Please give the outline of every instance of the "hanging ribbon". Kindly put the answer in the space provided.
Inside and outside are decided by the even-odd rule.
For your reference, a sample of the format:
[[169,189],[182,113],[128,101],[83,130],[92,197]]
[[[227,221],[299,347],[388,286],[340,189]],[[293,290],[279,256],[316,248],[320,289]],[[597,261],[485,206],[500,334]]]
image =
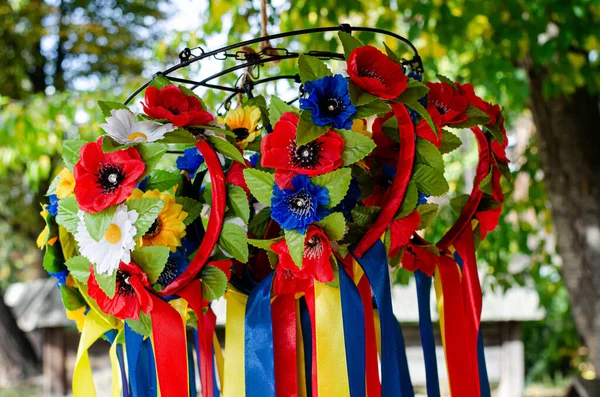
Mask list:
[[272,315],[275,377],[276,393],[278,397],[298,397],[298,391],[297,362],[296,351],[296,302],[293,294],[284,294],[276,297],[272,303]]
[[112,387],[111,389],[113,397],[120,397],[121,395],[122,386],[126,383],[122,381],[119,360],[118,361],[117,348],[119,339],[123,336],[123,329],[121,329],[115,337],[113,341],[109,350],[109,357],[111,365],[111,369],[112,381],[111,383]]
[[188,375],[189,387],[190,395],[196,395],[197,393],[195,367],[194,361],[193,357],[194,349],[193,343],[188,342],[187,346],[188,368]]
[[300,319],[300,323],[304,352],[303,350],[304,358],[304,370],[306,386],[306,393],[308,397],[313,395],[312,381],[313,353],[313,336],[311,321],[311,316],[308,307],[306,297],[299,300]]
[[318,397],[319,393],[318,380],[318,371],[317,348],[316,314],[315,293],[314,287],[310,287],[305,294],[305,298],[310,321],[311,341],[311,389],[312,397]]
[[346,357],[346,362],[350,393],[350,397],[364,397],[366,392],[365,381],[366,368],[365,345],[365,319],[362,301],[357,287],[340,262],[338,267],[339,272],[341,303]]
[[[217,336],[216,331],[213,335],[213,347],[215,359],[216,366],[217,370],[215,372],[215,376],[218,374],[219,379],[221,387],[221,389],[223,388],[224,358],[221,346]],[[216,381],[214,385],[217,385]]]
[[389,273],[385,248],[381,241],[377,240],[369,250],[365,252],[363,256],[356,259],[365,273],[371,285],[379,312],[381,331],[381,355],[382,377],[382,396],[390,396],[413,397],[414,393],[409,373],[403,336],[393,312],[392,307]]
[[245,321],[245,367],[246,397],[275,397],[275,379],[272,322],[271,315],[270,292],[274,272],[258,284],[249,296],[246,308]]
[[156,374],[154,366],[154,358],[149,338],[144,339],[144,337],[134,331],[125,323],[124,331],[125,339],[125,346],[127,358],[127,365],[129,376],[130,393],[132,397],[152,397],[156,396]]
[[227,294],[227,300],[225,342],[225,365],[223,382],[222,387],[224,397],[235,397],[245,395],[244,342],[245,338],[244,328],[247,297],[229,283]]
[[368,397],[381,397],[381,385],[379,375],[379,367],[378,356],[377,339],[375,327],[375,317],[373,308],[371,287],[366,276],[363,276],[358,283],[358,289],[360,293],[364,311],[365,325],[365,333],[366,361],[366,384]]
[[305,353],[304,338],[301,321],[302,321],[301,312],[301,300],[296,300],[296,336],[297,334],[296,343],[296,361],[298,389],[298,393],[299,397],[308,397],[307,389],[307,385]]
[[349,396],[348,373],[346,362],[345,338],[344,337],[340,289],[315,281],[314,285],[315,297],[315,319],[317,360],[318,390],[319,396]]
[[479,375],[480,387],[480,391],[481,397],[491,397],[491,393],[489,381],[488,377],[487,368],[485,357],[484,346],[481,332],[481,328],[478,337],[478,344],[477,346]]
[[439,379],[437,367],[436,349],[430,307],[431,278],[418,269],[415,274],[418,301],[419,319],[419,326],[425,365],[426,375],[426,385],[428,397],[440,397]]
[[123,344],[119,344],[117,347],[117,356],[119,364],[123,397],[129,397],[129,389],[126,370],[125,360],[123,348]]

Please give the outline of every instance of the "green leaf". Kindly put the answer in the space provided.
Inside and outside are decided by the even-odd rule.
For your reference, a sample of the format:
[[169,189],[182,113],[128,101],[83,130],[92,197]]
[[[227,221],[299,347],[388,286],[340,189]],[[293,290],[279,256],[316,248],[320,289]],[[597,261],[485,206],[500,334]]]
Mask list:
[[116,270],[111,274],[99,274],[96,270],[96,266],[94,266],[94,273],[99,286],[102,290],[109,298],[113,298],[115,294],[116,286]]
[[416,162],[428,164],[437,170],[443,173],[444,171],[444,163],[442,155],[436,146],[428,140],[420,138],[417,138],[416,149]]
[[411,181],[408,185],[405,195],[398,214],[394,219],[400,219],[405,217],[412,213],[417,206],[418,200],[418,190],[415,182]]
[[394,51],[390,48],[388,46],[385,42],[383,42],[388,58],[394,62],[400,65],[401,65],[401,61],[400,59]]
[[421,219],[420,224],[417,230],[420,230],[428,227],[435,218],[438,208],[438,204],[427,203],[427,204],[418,205],[417,210],[419,212]]
[[156,189],[162,192],[166,191],[170,189],[181,182],[181,175],[158,169],[153,171],[150,175],[148,180],[146,184],[146,190],[148,191]]
[[56,222],[64,227],[70,233],[74,235],[77,233],[77,227],[80,221],[78,215],[79,208],[76,199],[73,197],[69,197],[59,201],[58,208],[58,212],[56,218]]
[[56,244],[52,245],[46,245],[45,253],[43,259],[43,265],[44,269],[48,272],[54,273],[59,272],[65,269],[64,264],[64,258],[61,250],[60,244]]
[[98,101],[98,104],[102,112],[105,117],[112,117],[111,110],[118,109],[127,109],[128,111],[128,107],[122,103],[109,101]]
[[248,252],[247,235],[244,229],[240,226],[234,223],[228,222],[224,222],[219,238],[218,243],[220,247],[234,258],[243,263],[248,262]]
[[399,143],[399,130],[398,121],[395,116],[388,119],[388,120],[383,123],[382,128],[383,133],[389,138],[398,143]]
[[219,137],[213,136],[207,136],[210,143],[214,146],[216,150],[224,156],[239,162],[245,165],[245,161],[243,157],[238,148],[225,139]]
[[131,260],[141,268],[145,272],[148,277],[148,279],[151,284],[155,283],[162,272],[168,259],[170,251],[168,247],[162,246],[147,246],[135,250],[131,252]]
[[438,131],[437,127],[431,118],[431,117],[427,111],[418,101],[415,100],[411,101],[405,102],[406,106],[415,111],[423,118],[424,118],[436,135],[438,135]]
[[436,74],[437,77],[440,82],[450,85],[453,89],[458,90],[454,81],[453,81],[447,77],[440,74]]
[[168,85],[172,84],[172,83],[169,79],[162,75],[158,74],[159,75],[155,75],[150,85],[159,89],[161,89]]
[[311,178],[311,182],[315,185],[326,188],[329,192],[329,203],[325,208],[333,208],[343,200],[349,188],[351,179],[352,177],[350,168],[341,168],[334,171],[322,175],[316,176]]
[[490,170],[484,179],[480,182],[479,187],[483,192],[491,195],[493,194],[492,179],[492,174],[491,170]]
[[351,101],[355,106],[362,106],[372,102],[379,99],[379,98],[369,93],[363,91],[351,81],[349,81],[348,84]]
[[273,95],[270,99],[269,115],[269,119],[271,126],[274,126],[279,119],[280,121],[281,115],[287,112],[295,112],[294,108],[289,105],[278,97]]
[[133,146],[133,144],[126,144],[124,145],[119,143],[115,141],[110,137],[109,136],[105,136],[102,141],[102,151],[106,153],[109,153],[114,152],[120,150],[124,150],[128,148]]
[[163,143],[195,143],[199,141],[194,137],[191,133],[186,130],[182,128],[175,129],[177,130],[166,133],[161,141]]
[[375,220],[381,211],[381,208],[376,206],[369,206],[369,207],[362,205],[358,205],[353,209],[351,210],[351,214],[354,221],[358,226],[366,226],[372,224]]
[[202,125],[195,128],[201,129],[210,130],[218,133],[222,135],[229,136],[233,138],[237,137],[236,136],[232,131],[219,127],[221,126],[211,125]]
[[316,80],[323,77],[332,75],[332,73],[325,63],[319,59],[315,57],[303,54],[300,54],[298,58],[298,64],[299,74],[302,81],[305,82]]
[[417,165],[412,179],[416,184],[419,191],[432,196],[443,196],[449,189],[449,185],[444,177],[443,173],[430,166],[423,164]]
[[138,320],[128,319],[125,320],[126,324],[134,331],[140,335],[145,336],[150,336],[152,329],[151,320],[150,315],[142,312],[140,312]]
[[250,209],[249,205],[248,198],[245,191],[241,187],[229,184],[228,183],[227,190],[227,205],[234,211],[235,215],[241,218],[245,222],[243,223],[248,223],[249,218],[250,214]]
[[61,285],[60,288],[62,298],[64,305],[67,310],[75,310],[79,309],[84,306],[86,306],[86,303],[83,297],[77,288],[65,285]]
[[450,204],[451,208],[455,214],[459,216],[470,197],[470,195],[468,194],[461,194],[451,199],[450,200]]
[[453,151],[462,145],[461,141],[456,135],[451,132],[447,130],[442,131],[440,151],[443,154],[449,153]]
[[371,116],[389,112],[391,107],[385,102],[377,100],[379,101],[373,101],[367,104],[357,107],[357,112],[353,116],[353,118],[358,119],[366,118]]
[[299,147],[306,144],[318,138],[324,134],[328,131],[328,126],[318,126],[313,123],[312,116],[312,112],[309,110],[302,110],[297,128],[296,140],[298,148]]
[[114,215],[116,211],[116,207],[112,206],[100,212],[94,213],[88,213],[84,212],[84,220],[86,228],[92,238],[96,241],[100,241],[106,232],[108,228],[112,221]]
[[261,237],[265,235],[268,226],[271,220],[271,211],[270,207],[265,207],[259,212],[253,216],[248,225],[249,231],[253,236]]
[[74,166],[79,160],[81,147],[87,143],[87,141],[79,139],[69,139],[62,142],[62,157],[66,167],[72,172]]
[[192,223],[200,214],[204,205],[198,201],[187,197],[179,196],[175,198],[177,203],[183,206],[183,211],[185,211],[188,215],[183,221],[186,226]]
[[303,259],[305,235],[300,233],[294,229],[285,230],[285,237],[289,252],[291,257],[296,265],[300,268],[302,268],[302,259]]
[[214,266],[208,265],[203,268],[200,275],[201,280],[202,298],[208,301],[216,300],[224,294],[227,288],[227,282],[228,282],[226,274],[220,269]]
[[370,138],[357,132],[346,130],[338,130],[337,132],[341,135],[344,140],[344,148],[342,155],[343,165],[348,166],[361,160],[372,152],[376,146],[375,142]]
[[489,131],[493,138],[495,140],[502,144],[504,141],[504,137],[498,125],[493,125],[495,126],[488,126],[486,127],[487,131]]
[[143,236],[148,230],[153,223],[164,206],[164,202],[160,199],[156,198],[140,198],[127,201],[126,204],[129,211],[134,210],[138,213],[138,219],[135,223],[137,231],[133,239],[137,239]]
[[262,95],[258,95],[254,97],[247,100],[244,104],[244,106],[256,106],[260,109],[261,113],[261,122],[263,126],[270,125],[269,118],[269,112],[265,97]]
[[280,237],[279,238],[267,239],[268,240],[258,239],[247,239],[248,243],[253,246],[261,249],[268,250],[272,250],[271,248],[271,244],[281,241],[284,238]]
[[326,217],[317,224],[327,235],[331,241],[337,241],[342,239],[346,231],[346,224],[345,219],[342,213],[338,212],[334,212]]
[[448,125],[448,127],[453,128],[470,128],[475,126],[484,125],[490,122],[489,116],[482,110],[473,105],[469,105],[464,113],[469,117],[465,121],[456,124]]
[[412,79],[408,79],[408,86],[400,95],[397,100],[398,102],[406,104],[416,102],[427,94],[429,90],[428,86],[416,80]]
[[274,183],[274,175],[260,170],[247,168],[243,170],[245,180],[249,188],[252,195],[262,204],[266,206],[270,206],[273,193],[272,194]]
[[358,39],[349,34],[345,32],[339,32],[338,35],[343,46],[346,59],[348,59],[351,53],[355,48],[361,47],[364,45]]
[[87,284],[87,281],[90,274],[89,270],[91,265],[89,260],[83,256],[76,256],[66,261],[65,264],[71,275],[77,280],[83,283]]
[[144,173],[138,178],[138,182],[142,180],[151,173],[166,152],[168,148],[167,144],[155,143],[142,143],[135,146],[145,164],[146,168]]

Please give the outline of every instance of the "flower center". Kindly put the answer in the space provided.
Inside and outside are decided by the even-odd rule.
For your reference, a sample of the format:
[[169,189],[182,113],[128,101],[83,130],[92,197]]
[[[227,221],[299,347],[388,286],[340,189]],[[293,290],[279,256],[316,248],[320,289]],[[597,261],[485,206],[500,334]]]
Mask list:
[[116,277],[117,293],[121,296],[134,295],[135,291],[133,287],[130,282],[130,275],[120,270],[117,270]]
[[173,282],[177,277],[177,264],[173,259],[168,259],[164,268],[157,280],[157,283],[163,286],[166,286]]
[[138,139],[143,142],[145,142],[147,139],[147,135],[141,132],[137,131],[132,133],[128,136],[128,140],[133,141],[134,141],[137,139]]
[[123,168],[121,164],[103,163],[101,161],[100,166],[101,166],[97,174],[94,175],[97,177],[97,187],[101,189],[103,194],[111,193],[116,190],[120,183],[125,179],[126,175],[122,168]]
[[433,105],[438,111],[442,116],[450,111],[449,107],[445,104],[439,101],[433,101]]
[[236,128],[231,131],[236,135],[236,142],[242,141],[247,138],[248,138],[249,134],[249,132],[248,128],[240,127],[241,128]]
[[343,102],[341,98],[337,97],[326,98],[324,109],[325,110],[330,113],[337,114],[343,111],[344,107],[345,107]]
[[296,141],[292,140],[289,146],[290,154],[290,162],[292,166],[302,168],[313,168],[321,165],[321,161],[322,142],[315,140],[299,147],[296,146]]
[[313,201],[311,196],[303,189],[292,195],[287,198],[287,203],[290,210],[294,215],[301,217],[305,217],[309,215],[314,209]]
[[144,235],[145,238],[152,238],[158,235],[160,232],[162,228],[162,223],[159,218],[156,218],[148,230]]
[[303,257],[310,259],[314,259],[319,257],[323,255],[324,250],[324,246],[322,240],[318,236],[314,235],[305,243]]
[[112,244],[116,244],[121,240],[122,232],[118,225],[113,223],[108,226],[107,230],[104,235],[104,239],[109,243]]
[[173,115],[177,115],[181,114],[181,113],[180,109],[173,107],[167,107],[166,109],[172,113]]
[[372,78],[377,80],[381,83],[383,84],[384,82],[383,78],[378,74],[374,71],[370,69],[363,69],[358,72],[360,77]]

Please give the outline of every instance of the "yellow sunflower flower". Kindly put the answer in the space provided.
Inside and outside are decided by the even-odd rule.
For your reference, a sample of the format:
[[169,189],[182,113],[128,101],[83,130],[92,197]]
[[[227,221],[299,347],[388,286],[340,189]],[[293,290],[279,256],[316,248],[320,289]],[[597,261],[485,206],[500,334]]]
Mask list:
[[232,130],[236,136],[236,144],[241,149],[245,149],[249,143],[253,141],[260,133],[257,129],[259,123],[261,119],[261,114],[260,109],[256,106],[243,106],[228,112],[224,120],[226,125]]
[[56,187],[55,193],[58,199],[63,199],[73,195],[74,185],[75,187],[75,181],[72,173],[65,167],[58,175],[59,181]]
[[181,240],[186,234],[186,226],[183,221],[189,215],[183,210],[183,206],[177,203],[173,195],[162,193],[156,189],[151,191],[143,192],[136,188],[128,200],[140,198],[158,198],[164,201],[164,206],[157,218],[145,235],[138,240],[139,247],[148,246],[167,246],[172,252],[176,252],[176,247],[181,246]]
[[372,137],[372,133],[367,129],[367,123],[366,119],[357,119],[353,121],[352,127],[352,131],[357,132],[361,134],[370,138]]

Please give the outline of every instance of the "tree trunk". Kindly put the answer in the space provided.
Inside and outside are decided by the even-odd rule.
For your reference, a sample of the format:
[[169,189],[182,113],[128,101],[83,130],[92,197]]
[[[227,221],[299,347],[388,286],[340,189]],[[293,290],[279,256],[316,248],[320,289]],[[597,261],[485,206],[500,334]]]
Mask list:
[[5,384],[14,384],[17,379],[24,380],[40,373],[40,362],[30,342],[24,333],[19,328],[13,315],[9,307],[4,303],[4,299],[2,293],[0,293],[0,385]]
[[533,114],[546,185],[557,235],[559,252],[562,259],[563,278],[569,294],[572,311],[576,325],[589,351],[589,358],[596,370],[600,372],[600,132],[599,96],[590,94],[584,87],[569,96],[544,98],[543,91],[544,72],[532,66],[528,68],[531,91],[530,108]]

